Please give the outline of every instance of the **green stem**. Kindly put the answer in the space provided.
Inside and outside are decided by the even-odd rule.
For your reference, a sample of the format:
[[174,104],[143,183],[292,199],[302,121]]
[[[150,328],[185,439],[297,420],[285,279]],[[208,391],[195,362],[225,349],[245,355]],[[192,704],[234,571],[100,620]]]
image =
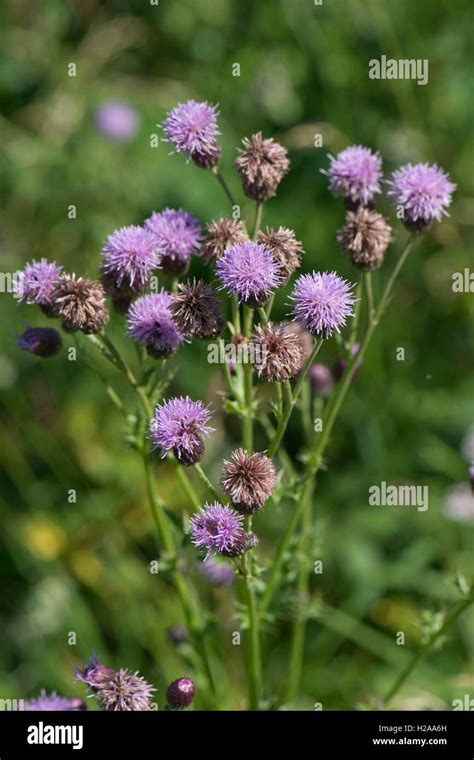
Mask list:
[[138,382],[132,371],[122,357],[120,353],[111,340],[105,333],[99,333],[97,336],[112,356],[115,364],[123,373],[131,386],[137,394],[147,419],[151,419],[153,412],[152,407],[145,390]]
[[388,281],[378,306],[375,311],[374,318],[368,323],[363,341],[357,354],[350,359],[347,367],[328,408],[322,435],[318,443],[309,456],[305,475],[301,481],[296,496],[299,500],[294,508],[286,529],[279,544],[266,590],[262,598],[260,606],[260,616],[265,615],[270,606],[275,592],[279,584],[281,569],[294,531],[304,510],[305,500],[314,487],[317,473],[321,465],[324,452],[333,426],[340,408],[352,381],[353,377],[361,362],[374,331],[385,309],[395,282],[416,238],[416,232],[409,236],[398,261]]
[[429,653],[438,639],[443,636],[469,606],[474,601],[474,597],[470,597],[460,601],[451,611],[446,617],[442,626],[430,636],[426,643],[420,649],[413,658],[401,672],[391,687],[386,694],[384,700],[384,704],[386,707],[404,683],[409,677],[418,663],[425,655]]
[[230,202],[231,206],[235,206],[236,205],[232,194],[222,173],[216,164],[211,170],[214,175],[222,188],[227,197]]
[[[216,687],[210,663],[209,645],[206,639],[204,628],[199,612],[193,601],[185,579],[179,570],[175,567],[171,573],[172,579],[177,591],[185,620],[196,652],[200,657],[213,698],[216,699]],[[163,502],[156,493],[153,482],[149,458],[147,452],[143,448],[143,458],[147,491],[153,516],[161,545],[170,559],[176,562],[176,552],[172,536],[169,529]]]
[[207,476],[199,463],[194,464],[194,468],[201,480],[205,485],[208,490],[213,494],[217,501],[221,501],[221,498],[217,490]]
[[249,709],[255,711],[259,709],[262,691],[262,675],[260,641],[259,632],[259,617],[257,609],[256,598],[254,586],[254,580],[251,576],[249,569],[249,560],[247,555],[244,559],[244,577],[239,580],[241,601],[244,603],[247,609],[249,629],[248,628],[249,640],[248,645],[246,648],[249,694]]
[[[244,449],[250,454],[253,449],[253,395],[252,364],[248,361],[243,362],[244,384],[244,391],[245,413],[243,417],[243,429],[242,429]],[[253,318],[253,309],[247,306],[243,306],[244,328],[244,334],[247,339],[251,337]]]
[[288,670],[288,679],[285,697],[285,704],[291,704],[297,696],[303,669],[304,650],[306,619],[304,613],[304,608],[307,603],[309,586],[309,574],[306,570],[310,564],[310,540],[312,491],[308,491],[304,508],[302,526],[298,550],[298,573],[296,591],[296,619],[293,625],[290,646],[290,658]]
[[252,240],[255,240],[261,225],[263,210],[263,202],[257,202],[256,204],[254,222],[252,233]]
[[289,420],[302,388],[303,384],[306,380],[307,373],[322,345],[323,340],[315,342],[312,352],[307,359],[303,368],[300,373],[290,402],[287,406],[283,417],[278,424],[277,430],[268,450],[268,457],[273,457],[279,446],[287,427]]

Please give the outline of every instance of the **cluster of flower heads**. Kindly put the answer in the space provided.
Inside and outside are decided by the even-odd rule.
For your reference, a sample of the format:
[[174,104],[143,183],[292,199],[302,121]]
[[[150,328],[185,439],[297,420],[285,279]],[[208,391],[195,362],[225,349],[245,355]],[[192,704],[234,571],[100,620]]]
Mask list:
[[[383,263],[385,252],[392,239],[391,227],[382,215],[375,211],[375,197],[382,192],[383,175],[381,156],[362,146],[357,145],[346,148],[334,157],[330,155],[330,168],[321,172],[328,176],[330,189],[345,200],[347,212],[346,222],[337,235],[338,242],[356,267],[363,270],[375,269]],[[452,194],[456,187],[445,172],[435,165],[421,163],[405,165],[393,173],[391,179],[386,181],[389,187],[387,194],[397,208],[397,214],[408,229],[420,231],[428,228],[434,220],[440,220],[451,203]]]
[[[76,681],[87,686],[90,697],[95,698],[103,711],[150,711],[155,709],[152,700],[155,688],[136,672],[125,669],[114,670],[102,664],[97,655],[93,655],[85,667],[76,669]],[[49,695],[42,689],[38,697],[25,702],[25,711],[78,711],[86,709],[86,702],[79,698],[62,697],[53,692]],[[185,709],[192,704],[196,691],[193,681],[186,677],[181,677],[172,682],[166,690],[167,709],[176,710]]]

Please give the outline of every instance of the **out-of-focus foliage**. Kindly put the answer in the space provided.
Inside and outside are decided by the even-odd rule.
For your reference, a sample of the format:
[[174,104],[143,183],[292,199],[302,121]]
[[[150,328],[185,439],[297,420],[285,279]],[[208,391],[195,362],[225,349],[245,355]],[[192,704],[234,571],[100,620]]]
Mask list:
[[[101,244],[116,227],[136,223],[165,206],[184,207],[204,222],[228,212],[226,199],[211,175],[150,142],[167,110],[190,97],[220,104],[224,171],[236,195],[240,187],[231,165],[241,138],[259,129],[289,148],[293,170],[265,210],[265,223],[293,227],[305,246],[304,269],[333,269],[350,280],[356,275],[334,241],[344,213],[319,170],[327,165],[326,154],[357,142],[381,151],[387,173],[406,161],[436,161],[458,185],[451,216],[425,236],[408,262],[389,312],[344,407],[317,490],[313,560],[323,559],[324,573],[313,577],[301,707],[350,709],[381,694],[422,638],[419,626],[424,610],[438,611],[458,598],[453,581],[458,572],[472,575],[472,524],[452,521],[443,510],[446,488],[467,478],[467,463],[460,447],[473,416],[473,293],[453,294],[452,273],[473,265],[468,236],[473,218],[473,119],[468,0],[428,3],[423,0],[339,0],[316,5],[310,0],[162,0],[156,5],[138,0],[51,0],[45,3],[7,0],[1,6],[0,121],[1,252],[2,272],[13,272],[33,257],[53,258],[75,273],[96,275]],[[43,362],[16,350],[15,339],[25,320],[36,326],[47,322],[36,307],[20,307],[8,293],[2,293],[0,469],[2,473],[0,551],[0,697],[35,695],[41,687],[79,695],[83,689],[72,685],[72,669],[97,649],[108,664],[139,669],[159,687],[158,702],[167,683],[187,669],[166,637],[166,628],[181,621],[171,588],[148,568],[158,554],[138,457],[125,443],[123,423],[80,351],[76,362],[62,356]],[[464,616],[443,647],[418,669],[397,704],[410,708],[443,706],[473,690],[473,617]],[[192,344],[179,351],[173,390],[212,402],[216,414],[205,464],[213,478],[236,439],[235,426],[222,427],[220,370],[206,362],[206,347]],[[234,705],[243,703],[240,650],[231,646],[232,618],[228,590],[211,590],[197,572],[194,552],[186,548],[188,569],[219,616],[218,638],[229,669],[228,696]],[[279,691],[286,678],[289,625],[285,620],[297,601],[283,593],[280,613],[266,635],[265,677],[270,695]],[[95,128],[94,109],[112,99],[126,102],[139,113],[140,128],[131,142],[112,143]],[[429,511],[368,506],[368,487],[381,481],[429,485]],[[379,56],[429,59],[429,83],[368,79],[368,60]],[[289,501],[255,521],[265,559],[270,562],[276,539],[286,523]],[[191,511],[166,464],[159,465],[160,489],[173,511]],[[377,289],[396,259],[404,233],[384,201],[399,236],[375,282]],[[298,449],[300,430],[296,421],[287,438],[289,451]],[[113,316],[112,334],[126,348],[121,318]],[[277,298],[276,313],[283,318],[287,308],[287,290]],[[406,632],[406,647],[394,645],[397,631]],[[327,347],[321,360],[333,363],[336,349]],[[405,361],[396,361],[397,347],[405,348]],[[323,148],[313,147],[316,134],[323,136]],[[69,632],[77,633],[77,645],[68,644]],[[68,76],[69,64],[75,63],[77,76]],[[72,204],[78,211],[74,220],[67,213]],[[244,217],[252,205],[242,199]]]

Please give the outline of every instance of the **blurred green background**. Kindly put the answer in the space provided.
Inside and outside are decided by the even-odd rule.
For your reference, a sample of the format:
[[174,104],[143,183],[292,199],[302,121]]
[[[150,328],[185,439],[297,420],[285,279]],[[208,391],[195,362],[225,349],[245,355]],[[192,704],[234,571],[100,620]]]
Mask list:
[[[473,573],[472,503],[464,520],[454,520],[445,506],[447,488],[467,480],[468,434],[473,418],[473,293],[453,294],[451,275],[472,265],[473,186],[472,71],[469,61],[472,4],[467,0],[325,0],[321,7],[308,0],[158,0],[46,2],[7,0],[1,6],[0,124],[1,250],[3,272],[13,272],[33,258],[52,258],[78,274],[96,275],[103,239],[118,226],[141,223],[151,212],[167,206],[184,207],[203,223],[228,212],[226,199],[212,176],[170,154],[167,144],[149,145],[168,109],[190,97],[220,104],[224,172],[246,215],[252,204],[244,200],[231,165],[241,138],[259,129],[288,147],[293,169],[265,210],[264,223],[292,227],[305,246],[304,270],[331,269],[352,280],[356,275],[334,240],[344,216],[342,203],[330,195],[320,169],[327,167],[327,154],[357,142],[382,152],[386,174],[407,161],[436,161],[458,185],[450,216],[424,236],[408,263],[390,309],[340,417],[317,493],[314,559],[324,560],[324,574],[313,576],[301,708],[321,701],[325,709],[351,709],[380,695],[422,640],[421,621],[456,602],[455,575]],[[18,305],[8,292],[1,296],[0,386],[1,390],[0,466],[2,474],[0,549],[0,697],[32,697],[43,687],[68,695],[84,693],[72,680],[72,669],[96,650],[108,665],[138,669],[159,688],[158,703],[169,681],[188,672],[179,652],[168,642],[166,627],[182,622],[171,588],[148,569],[157,552],[138,456],[127,448],[122,422],[81,353],[74,363],[61,356],[45,362],[18,351],[15,341],[24,324],[48,324],[37,308]],[[450,707],[452,699],[474,692],[474,617],[468,611],[443,646],[420,666],[394,705],[410,709]],[[192,344],[179,351],[173,391],[210,401],[216,411],[205,466],[216,479],[222,458],[236,444],[236,426],[223,421],[220,371],[205,361],[206,347]],[[187,548],[184,557],[206,601],[219,615],[218,639],[229,670],[228,695],[235,708],[244,704],[241,652],[230,644],[235,627],[229,590],[212,588],[196,571],[195,553]],[[265,678],[270,696],[285,683],[291,612],[296,600],[285,589],[266,639]],[[429,511],[368,507],[368,487],[381,481],[429,485]],[[98,106],[118,99],[137,111],[140,126],[130,142],[113,142],[98,130],[94,116]],[[429,59],[429,83],[368,79],[368,60],[382,56]],[[257,519],[263,557],[269,562],[291,505],[283,503]],[[162,464],[157,481],[171,508],[190,511],[171,471]],[[377,289],[392,266],[405,234],[384,200],[381,204],[400,235],[376,281]],[[132,358],[119,315],[114,315],[111,331]],[[288,448],[296,453],[301,440],[297,421],[288,433]],[[276,315],[284,318],[288,289],[277,298]],[[332,365],[338,351],[331,341],[321,358]],[[406,631],[406,647],[395,646],[396,631]],[[405,347],[405,362],[395,360],[398,346]],[[323,148],[314,148],[314,135],[323,135]],[[69,489],[77,490],[77,503],[68,503]],[[70,204],[77,207],[77,219],[67,218]],[[69,631],[77,633],[77,645],[68,644]],[[77,76],[68,76],[68,64],[76,63]],[[231,75],[234,63],[240,64],[240,77]]]

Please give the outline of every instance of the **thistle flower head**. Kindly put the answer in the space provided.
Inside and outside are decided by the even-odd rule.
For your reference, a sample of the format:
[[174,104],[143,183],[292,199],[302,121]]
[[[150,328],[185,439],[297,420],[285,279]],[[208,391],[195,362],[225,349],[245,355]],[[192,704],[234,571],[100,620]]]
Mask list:
[[192,680],[185,677],[181,677],[170,684],[167,689],[166,696],[168,706],[173,709],[184,709],[190,706],[194,699],[195,693],[195,686]]
[[217,261],[216,272],[223,285],[231,295],[237,296],[239,300],[249,306],[256,307],[264,305],[270,297],[273,290],[280,284],[281,280],[278,267],[275,263],[269,250],[262,244],[251,242],[247,242],[232,246],[226,249],[223,256]]
[[133,673],[127,669],[121,669],[118,671],[113,671],[111,675],[102,682],[99,687],[96,687],[94,695],[103,710],[108,711],[149,711],[153,709],[151,702],[152,696],[156,689],[152,686],[142,677],[137,672]]
[[213,289],[202,280],[193,280],[193,282],[179,283],[177,292],[172,294],[170,308],[173,318],[181,333],[187,338],[196,337],[204,340],[214,338],[221,332],[224,325],[224,317],[218,296]]
[[130,306],[127,318],[128,333],[132,339],[145,345],[149,354],[156,358],[165,358],[170,356],[174,353],[184,340],[183,336],[178,329],[170,309],[171,295],[163,290],[161,292],[142,296]]
[[200,240],[202,232],[201,227],[197,221],[192,215],[181,209],[178,210],[167,208],[160,213],[154,212],[145,222],[145,227],[154,237],[156,247],[159,254],[161,267],[167,272],[173,274],[182,274],[188,269],[192,254],[196,254],[199,250]]
[[254,363],[259,377],[263,376],[267,381],[272,382],[276,381],[280,382],[288,380],[299,372],[304,364],[305,356],[300,337],[297,333],[290,330],[284,325],[275,325],[271,321],[265,326],[259,325],[254,328],[252,340]]
[[39,697],[25,701],[25,711],[79,711],[87,709],[84,701],[78,698],[70,698],[58,696],[54,690],[49,696],[43,688],[40,693]]
[[62,325],[65,330],[71,332],[80,330],[86,334],[94,334],[100,332],[108,322],[109,314],[105,301],[105,292],[101,283],[91,279],[81,277],[76,279],[75,275],[63,275],[53,292],[51,299],[51,307],[55,316],[62,318]]
[[348,316],[352,316],[352,310],[355,300],[352,290],[353,285],[339,277],[335,272],[329,273],[314,273],[300,276],[296,282],[291,297],[294,302],[293,312],[296,319],[312,333],[324,338],[331,336],[335,332],[339,332],[344,325]]
[[46,307],[50,305],[53,292],[60,278],[62,271],[62,267],[54,262],[50,262],[43,258],[39,261],[33,261],[25,265],[24,270],[18,273],[19,277],[15,290],[16,294],[20,301],[30,304],[37,304]]
[[117,297],[122,293],[130,297],[144,292],[149,284],[152,273],[159,265],[155,239],[149,231],[138,226],[131,225],[117,230],[109,236],[102,250],[102,258],[101,270],[104,286],[113,299]]
[[436,165],[430,165],[426,163],[420,163],[415,165],[409,164],[400,168],[392,174],[392,179],[387,183],[391,186],[388,195],[392,197],[394,205],[402,207],[404,224],[410,229],[422,230],[428,228],[434,220],[440,221],[443,215],[448,215],[447,209],[450,205],[456,185],[450,181],[449,175]]
[[258,234],[258,242],[264,245],[270,252],[274,261],[278,266],[282,277],[285,282],[288,281],[292,274],[299,268],[301,261],[301,256],[304,252],[301,241],[296,240],[294,232],[287,228],[280,226],[277,230],[267,227],[266,232],[260,231]]
[[276,481],[276,470],[272,461],[264,454],[257,452],[250,454],[240,448],[233,452],[229,460],[224,461],[221,479],[221,484],[224,491],[231,499],[236,509],[246,514],[252,514],[262,509],[266,500],[272,495]]
[[235,166],[242,180],[244,192],[249,197],[257,201],[262,202],[274,196],[281,181],[288,171],[290,166],[286,149],[272,139],[265,139],[260,131],[249,138],[243,138],[244,149],[239,151],[239,154],[235,160]]
[[325,397],[329,396],[332,391],[334,384],[333,376],[329,368],[325,365],[321,363],[317,363],[312,365],[309,371],[309,381],[314,392],[319,395]]
[[23,350],[44,358],[50,357],[56,354],[60,350],[62,343],[60,334],[55,329],[40,327],[27,327],[23,333],[18,338],[18,347]]
[[198,548],[203,548],[207,550],[206,560],[211,553],[220,553],[225,556],[236,557],[243,553],[248,547],[249,534],[245,532],[243,525],[244,518],[232,509],[217,502],[210,505],[206,503],[202,509],[191,518],[191,541]]
[[201,575],[213,585],[226,587],[231,586],[234,580],[234,571],[225,561],[217,562],[213,556],[211,556],[205,561],[200,563],[199,568]]
[[329,177],[329,186],[335,195],[339,195],[356,205],[368,205],[372,203],[375,194],[381,192],[380,181],[382,177],[382,161],[380,155],[372,152],[369,148],[358,145],[354,145],[343,150],[334,157],[329,154],[330,164],[329,170],[320,170]]
[[171,143],[177,153],[184,153],[196,163],[201,168],[212,168],[219,160],[221,153],[220,147],[216,138],[220,134],[217,124],[218,108],[214,105],[210,105],[206,102],[198,102],[192,99],[183,104],[178,104],[167,116],[162,126],[166,135],[167,141]]
[[207,235],[202,247],[202,257],[208,263],[214,263],[223,256],[225,249],[234,245],[248,241],[249,237],[244,222],[238,219],[230,218],[222,218],[206,225]]
[[392,239],[392,229],[382,215],[370,209],[360,206],[355,212],[348,211],[345,224],[339,231],[337,235],[338,242],[356,267],[365,271],[378,268],[383,262],[385,251]]
[[155,413],[150,423],[151,438],[155,447],[161,448],[164,454],[171,450],[180,463],[187,465],[194,464],[202,458],[204,451],[204,444],[203,439],[213,430],[208,425],[211,414],[201,401],[194,401],[187,397],[175,397],[156,407]]

